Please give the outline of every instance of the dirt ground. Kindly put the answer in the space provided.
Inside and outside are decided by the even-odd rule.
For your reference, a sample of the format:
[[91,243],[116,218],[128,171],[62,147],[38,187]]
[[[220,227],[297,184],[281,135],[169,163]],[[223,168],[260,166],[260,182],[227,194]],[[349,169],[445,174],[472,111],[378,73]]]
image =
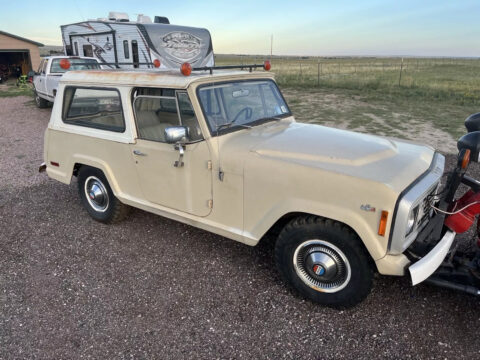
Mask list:
[[0,98],[0,359],[159,359],[275,359],[392,358],[437,359],[480,358],[480,347],[477,334],[480,317],[477,298],[425,285],[411,287],[407,278],[377,277],[372,294],[355,309],[339,311],[312,304],[292,292],[281,282],[274,265],[271,245],[265,244],[252,248],[204,231],[135,209],[127,220],[117,225],[108,226],[94,222],[80,206],[75,183],[68,186],[49,179],[35,170],[42,160],[43,133],[50,115],[50,109],[37,109],[28,97]]
[[[411,140],[420,143],[431,146],[436,149],[445,153],[457,153],[456,140],[447,132],[437,127],[430,121],[411,114],[406,110],[402,112],[391,111],[383,104],[363,101],[359,96],[349,96],[345,94],[333,93],[326,91],[312,91],[289,88],[283,88],[283,93],[297,120],[301,122],[313,123],[360,132]],[[459,121],[461,127],[463,128],[463,121]]]

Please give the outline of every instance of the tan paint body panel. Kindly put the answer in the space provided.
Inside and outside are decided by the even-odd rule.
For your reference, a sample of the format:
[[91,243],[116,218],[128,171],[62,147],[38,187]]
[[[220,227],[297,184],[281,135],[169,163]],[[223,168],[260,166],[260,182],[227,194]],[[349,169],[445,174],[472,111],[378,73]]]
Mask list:
[[[97,167],[103,170],[116,196],[124,203],[192,225],[250,245],[255,245],[270,228],[283,216],[290,213],[307,213],[337,220],[351,227],[361,238],[381,273],[401,276],[408,261],[404,255],[387,256],[388,236],[396,202],[400,193],[430,167],[434,153],[433,149],[415,144],[319,126],[296,123],[293,117],[266,123],[250,129],[243,129],[217,137],[211,137],[195,93],[199,85],[216,81],[256,78],[273,78],[269,73],[222,72],[212,75],[199,75],[183,77],[173,72],[150,73],[133,71],[111,72],[100,71],[80,72],[72,71],[63,76],[57,98],[62,99],[65,85],[97,86],[118,88],[121,94],[127,130],[122,134],[63,124],[61,117],[61,102],[56,100],[45,138],[45,158],[48,176],[69,184],[75,162]],[[203,142],[186,146],[185,168],[174,168],[173,163],[179,156],[173,146],[137,139],[131,102],[131,90],[137,86],[163,87],[187,89],[205,138]],[[386,236],[377,235],[381,209],[389,212]],[[131,154],[137,148],[148,153],[148,160]],[[377,208],[375,212],[360,211],[360,206],[367,204]],[[50,161],[60,162],[60,168],[51,166]],[[167,177],[161,179],[162,167]],[[223,182],[219,177],[219,171],[223,171]],[[213,200],[213,209],[209,205],[209,200]],[[172,190],[168,193],[164,192],[165,187]],[[155,158],[165,155],[155,163]],[[210,160],[212,169],[207,168]]]

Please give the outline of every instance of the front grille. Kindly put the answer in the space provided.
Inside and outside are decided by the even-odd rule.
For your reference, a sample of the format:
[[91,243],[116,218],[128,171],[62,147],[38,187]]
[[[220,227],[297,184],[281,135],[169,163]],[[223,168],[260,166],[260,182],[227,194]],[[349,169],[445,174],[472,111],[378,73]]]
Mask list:
[[418,228],[422,228],[429,220],[433,215],[433,211],[431,207],[436,201],[436,197],[435,197],[437,189],[437,187],[434,187],[426,196],[422,201],[419,208],[419,213],[417,222],[417,226]]

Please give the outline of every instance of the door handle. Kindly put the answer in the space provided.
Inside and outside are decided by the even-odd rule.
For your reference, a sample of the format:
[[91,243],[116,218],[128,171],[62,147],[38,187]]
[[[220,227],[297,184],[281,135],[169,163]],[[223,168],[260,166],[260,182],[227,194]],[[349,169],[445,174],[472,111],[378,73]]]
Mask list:
[[144,153],[139,150],[135,150],[137,149],[133,150],[133,153],[136,155],[141,156],[145,156],[148,155]]

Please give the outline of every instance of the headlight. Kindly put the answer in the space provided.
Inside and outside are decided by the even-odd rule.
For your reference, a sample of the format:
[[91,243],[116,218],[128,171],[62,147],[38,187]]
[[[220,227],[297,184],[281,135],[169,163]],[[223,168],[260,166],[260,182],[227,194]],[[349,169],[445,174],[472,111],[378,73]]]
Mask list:
[[407,236],[413,231],[416,220],[418,214],[419,206],[417,205],[414,209],[410,211],[407,221],[406,226],[406,236]]

